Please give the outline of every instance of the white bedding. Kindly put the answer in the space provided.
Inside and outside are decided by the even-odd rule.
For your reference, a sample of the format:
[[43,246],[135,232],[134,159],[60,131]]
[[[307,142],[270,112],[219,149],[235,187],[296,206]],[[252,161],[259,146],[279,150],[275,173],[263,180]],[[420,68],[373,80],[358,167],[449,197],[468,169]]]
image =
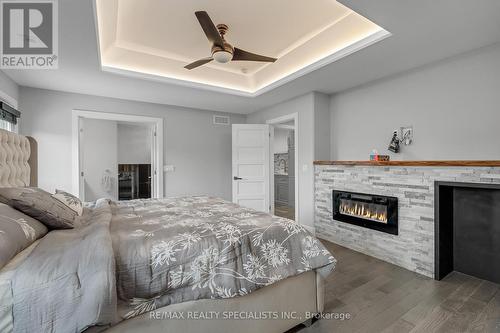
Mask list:
[[12,312],[13,300],[12,283],[11,281],[17,268],[29,255],[41,240],[37,240],[27,248],[18,254],[5,266],[0,271],[0,301],[1,299],[0,308],[0,332],[7,333],[13,331],[13,319]]

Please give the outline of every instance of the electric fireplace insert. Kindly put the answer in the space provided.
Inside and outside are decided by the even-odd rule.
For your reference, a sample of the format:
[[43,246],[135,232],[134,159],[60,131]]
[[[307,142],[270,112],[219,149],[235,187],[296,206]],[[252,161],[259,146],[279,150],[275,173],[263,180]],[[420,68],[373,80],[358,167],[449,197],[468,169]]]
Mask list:
[[339,221],[396,235],[398,235],[398,199],[394,197],[352,192],[333,190],[333,219]]

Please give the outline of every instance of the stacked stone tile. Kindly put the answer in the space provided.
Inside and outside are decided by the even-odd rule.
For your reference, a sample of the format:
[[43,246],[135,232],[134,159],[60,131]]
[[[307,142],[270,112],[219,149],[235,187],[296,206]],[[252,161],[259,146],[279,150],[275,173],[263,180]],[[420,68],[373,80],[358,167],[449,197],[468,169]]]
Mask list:
[[[326,165],[315,165],[315,230],[317,236],[349,248],[400,266],[410,270],[430,277],[434,277],[434,181],[441,181],[495,183],[500,183],[500,167],[401,167]],[[398,197],[399,204],[399,235],[393,235],[333,220],[332,215],[332,189]]]

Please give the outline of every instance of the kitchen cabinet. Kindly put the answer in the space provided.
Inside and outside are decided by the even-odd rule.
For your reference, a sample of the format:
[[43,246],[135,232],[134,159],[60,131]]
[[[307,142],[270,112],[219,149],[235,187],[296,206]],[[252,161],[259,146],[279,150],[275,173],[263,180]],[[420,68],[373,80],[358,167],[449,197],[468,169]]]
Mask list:
[[285,205],[289,205],[289,179],[288,175],[275,175],[275,202],[281,204]]

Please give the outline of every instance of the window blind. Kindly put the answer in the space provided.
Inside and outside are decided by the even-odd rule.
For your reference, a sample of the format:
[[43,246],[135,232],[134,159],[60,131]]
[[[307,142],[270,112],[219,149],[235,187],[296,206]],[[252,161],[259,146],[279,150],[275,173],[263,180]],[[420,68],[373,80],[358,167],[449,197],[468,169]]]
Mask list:
[[14,125],[17,124],[17,120],[21,115],[21,113],[4,102],[0,102],[0,120],[5,121]]
[[11,132],[15,132],[15,125],[12,123],[0,119],[0,129],[3,129]]

